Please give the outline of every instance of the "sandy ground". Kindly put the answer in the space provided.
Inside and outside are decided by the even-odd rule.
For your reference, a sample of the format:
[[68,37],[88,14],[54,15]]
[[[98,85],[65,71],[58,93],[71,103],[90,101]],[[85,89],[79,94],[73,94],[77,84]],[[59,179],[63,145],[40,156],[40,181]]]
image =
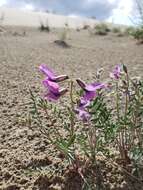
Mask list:
[[[52,42],[58,39],[61,31],[55,30],[50,33],[40,33],[37,29],[23,28],[7,28],[8,33],[0,34],[0,189],[5,190],[13,190],[18,189],[22,190],[27,189],[39,189],[43,190],[50,189],[50,184],[54,183],[54,179],[49,180],[45,177],[40,177],[41,173],[46,174],[50,171],[52,167],[57,167],[58,163],[62,167],[62,162],[60,158],[53,158],[54,153],[49,151],[51,147],[46,142],[45,138],[40,138],[41,136],[38,130],[30,130],[23,121],[23,116],[27,113],[29,105],[29,87],[36,93],[40,94],[42,91],[41,81],[42,77],[38,71],[38,66],[43,62],[60,74],[67,74],[71,77],[79,77],[85,80],[93,81],[98,68],[103,67],[105,70],[105,77],[108,76],[108,72],[117,64],[121,62],[127,65],[132,75],[135,76],[139,75],[143,76],[143,46],[138,46],[132,37],[116,37],[112,35],[104,36],[90,36],[88,31],[70,31],[69,33],[67,42],[72,46],[68,49],[61,48]],[[11,35],[14,31],[18,32],[22,34],[25,29],[26,36]],[[45,186],[41,186],[42,180]]]

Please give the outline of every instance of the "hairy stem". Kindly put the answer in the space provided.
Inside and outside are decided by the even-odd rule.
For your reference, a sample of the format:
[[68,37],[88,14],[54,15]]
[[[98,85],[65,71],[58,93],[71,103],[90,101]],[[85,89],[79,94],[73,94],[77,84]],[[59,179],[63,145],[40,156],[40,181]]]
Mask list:
[[73,136],[74,132],[75,119],[74,116],[74,106],[73,93],[73,81],[71,81],[70,84],[70,99],[71,111],[70,109],[71,112],[70,123],[71,121],[70,125],[71,131],[70,130],[71,134],[69,135]]

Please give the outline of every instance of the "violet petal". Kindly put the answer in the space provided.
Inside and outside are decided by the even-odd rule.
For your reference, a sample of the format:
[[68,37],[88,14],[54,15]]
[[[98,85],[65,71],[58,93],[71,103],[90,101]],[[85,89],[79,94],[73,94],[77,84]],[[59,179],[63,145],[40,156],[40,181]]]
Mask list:
[[85,95],[83,97],[86,101],[90,101],[94,99],[96,96],[96,92],[90,91],[92,92],[85,92]]
[[75,111],[77,111],[80,119],[85,122],[89,120],[90,118],[90,114],[86,111],[83,109],[78,109]]
[[55,94],[50,91],[48,91],[45,95],[44,97],[50,101],[57,101],[60,97],[62,95],[58,94]]
[[117,65],[114,69],[112,73],[110,73],[110,78],[117,79],[119,79],[121,73],[121,69],[120,65]]
[[44,74],[50,79],[54,78],[55,76],[54,72],[45,65],[43,64],[39,66],[39,70]]
[[69,78],[67,75],[60,75],[56,77],[54,77],[53,76],[52,81],[57,82],[61,82]]
[[86,86],[86,84],[80,79],[78,79],[76,80],[80,87],[85,90]]
[[85,90],[88,91],[94,91],[108,87],[107,86],[107,85],[103,83],[96,83],[98,82],[87,85],[86,86]]
[[57,83],[50,81],[46,79],[47,80],[43,80],[43,84],[47,89],[48,87],[48,90],[54,93],[60,94],[59,93],[59,85]]

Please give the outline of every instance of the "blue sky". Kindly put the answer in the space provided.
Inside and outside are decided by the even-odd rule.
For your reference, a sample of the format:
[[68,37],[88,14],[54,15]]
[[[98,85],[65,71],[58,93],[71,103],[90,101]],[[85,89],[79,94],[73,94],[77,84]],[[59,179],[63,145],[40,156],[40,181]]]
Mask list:
[[130,18],[134,8],[134,0],[74,0],[76,1],[70,0],[0,0],[0,6],[19,8],[33,10],[46,10],[53,11],[57,13],[72,16],[78,16],[89,17],[93,16],[97,18],[99,20],[104,20],[120,24],[131,24]]

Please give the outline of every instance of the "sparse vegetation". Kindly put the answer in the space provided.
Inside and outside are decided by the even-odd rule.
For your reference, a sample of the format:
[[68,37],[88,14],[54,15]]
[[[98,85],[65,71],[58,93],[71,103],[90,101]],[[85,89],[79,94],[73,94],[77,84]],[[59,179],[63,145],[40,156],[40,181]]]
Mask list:
[[121,28],[119,27],[113,27],[112,32],[115,33],[120,33],[121,32]]
[[127,35],[132,36],[135,32],[136,28],[131,26],[127,27],[124,31],[125,35]]
[[62,31],[60,35],[60,40],[62,41],[66,41],[67,39],[68,32],[68,28],[66,24]]
[[138,44],[143,44],[143,27],[140,27],[138,28],[134,31],[132,35],[134,36],[134,37],[138,42]]
[[[142,46],[137,46],[134,39],[125,35],[122,40],[117,37],[118,33],[113,34],[112,30],[107,37],[101,37],[93,33],[94,37],[88,36],[88,30],[77,32],[73,29],[65,34],[66,26],[62,29],[52,28],[52,32],[48,33],[41,32],[37,28],[6,26],[7,32],[0,36],[0,61],[1,65],[0,76],[0,106],[1,110],[0,123],[0,189],[7,190],[19,189],[24,190],[30,189],[45,190],[119,190],[141,190],[143,185],[143,89]],[[44,75],[39,72],[37,68],[43,62],[55,71],[53,72],[48,68],[45,72],[41,70]],[[113,65],[119,61],[128,63],[128,68],[121,64],[112,69]],[[24,38],[19,36],[25,31],[29,34]],[[63,41],[70,45],[70,49],[64,49],[65,45]],[[142,76],[140,78],[134,77],[138,75]],[[53,41],[59,39],[55,44]],[[95,29],[90,28],[94,33]],[[31,97],[29,93],[29,86],[30,88]],[[76,79],[79,77],[84,80]],[[102,69],[96,70],[101,67]]]
[[25,37],[27,35],[25,30],[21,32],[15,32],[17,31],[12,32],[12,36],[14,36]]
[[4,21],[5,17],[5,14],[3,12],[0,16],[0,25],[2,25]]
[[94,27],[95,31],[95,34],[100,35],[106,35],[111,31],[109,27],[106,25],[108,24],[102,23],[100,24],[99,24]]
[[66,23],[64,28],[63,28],[61,33],[60,34],[60,39],[58,40],[53,41],[58,45],[64,48],[69,48],[70,47],[68,43],[65,41],[67,41],[67,37],[69,29],[68,24]]
[[50,28],[48,24],[46,25],[45,26],[43,22],[40,22],[40,27],[39,28],[41,32],[50,32]]
[[3,23],[5,18],[5,14],[3,12],[0,16],[0,32],[4,32],[5,30],[3,26]]
[[81,29],[86,30],[90,28],[90,25],[84,24],[83,28]]
[[[99,82],[100,77],[98,72],[98,82],[87,84],[78,78],[76,81],[79,86],[75,92],[75,87],[74,80],[70,79],[67,75],[56,76],[46,65],[41,65],[40,70],[45,76],[43,83],[46,90],[45,99],[34,96],[30,90],[32,100],[31,117],[38,128],[47,138],[47,141],[58,151],[63,155],[63,160],[66,159],[68,163],[68,168],[71,168],[72,172],[81,179],[82,187],[81,189],[88,189],[93,190],[97,187],[100,189],[107,189],[102,173],[101,164],[98,159],[100,154],[105,159],[107,163],[112,162],[112,164],[119,168],[125,175],[129,174],[132,179],[137,181],[140,185],[141,188],[143,184],[142,180],[143,172],[142,168],[143,148],[143,131],[142,127],[143,123],[143,81],[141,80],[131,78],[125,65],[117,65],[114,70],[110,74],[110,82],[108,83]],[[52,113],[62,125],[55,127],[52,126],[47,128],[44,124],[47,117],[49,121]],[[69,94],[67,94],[69,101],[69,106],[65,105],[64,109],[60,111],[59,104],[55,105],[57,101],[68,92],[69,88]],[[59,82],[65,82],[67,87],[63,89]],[[46,113],[44,118],[41,113]],[[51,111],[49,116],[47,110]],[[55,101],[55,104],[50,103]]]
[[120,27],[118,26],[119,27],[115,26],[117,27],[113,27],[112,32],[114,34],[118,37],[122,37],[126,35],[125,34],[124,30]]

